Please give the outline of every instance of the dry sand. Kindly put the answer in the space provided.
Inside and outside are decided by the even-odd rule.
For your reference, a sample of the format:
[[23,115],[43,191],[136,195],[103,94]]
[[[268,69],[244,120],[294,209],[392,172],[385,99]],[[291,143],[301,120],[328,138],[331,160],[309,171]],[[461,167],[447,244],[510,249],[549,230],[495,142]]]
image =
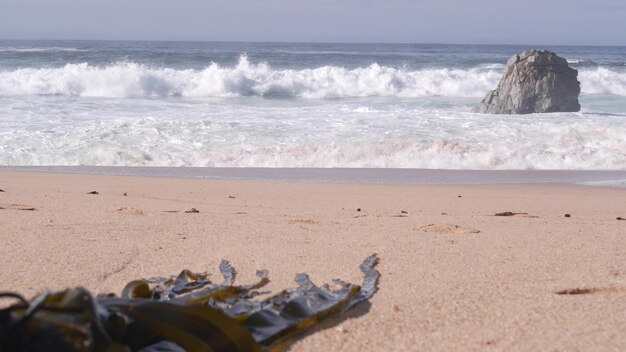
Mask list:
[[[239,270],[239,282],[252,281],[256,269],[269,269],[272,291],[293,286],[293,275],[304,270],[319,284],[336,277],[355,282],[362,280],[357,265],[372,252],[380,255],[381,288],[371,301],[371,307],[359,306],[350,320],[328,322],[317,331],[291,345],[294,351],[427,350],[475,350],[626,351],[626,221],[615,220],[626,215],[626,189],[595,188],[578,186],[506,185],[461,186],[409,185],[360,185],[178,179],[9,172],[0,172],[0,196],[1,290],[17,290],[29,296],[42,290],[81,285],[98,292],[120,292],[126,282],[135,278],[175,274],[184,268],[218,274],[218,262],[225,257]],[[526,213],[508,217],[492,216],[503,211]],[[184,213],[194,207],[200,212]]]

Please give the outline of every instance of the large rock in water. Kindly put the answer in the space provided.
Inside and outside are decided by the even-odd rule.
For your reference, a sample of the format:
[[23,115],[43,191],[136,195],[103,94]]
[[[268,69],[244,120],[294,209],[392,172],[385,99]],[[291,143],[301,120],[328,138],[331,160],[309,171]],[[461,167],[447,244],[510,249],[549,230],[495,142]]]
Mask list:
[[497,88],[489,93],[474,110],[473,112],[495,114],[522,114],[556,112],[575,112],[580,110],[580,105],[578,101],[578,96],[580,92],[580,84],[577,79],[578,71],[569,67],[567,61],[550,51],[533,49],[512,57],[508,61],[505,67],[503,76]]

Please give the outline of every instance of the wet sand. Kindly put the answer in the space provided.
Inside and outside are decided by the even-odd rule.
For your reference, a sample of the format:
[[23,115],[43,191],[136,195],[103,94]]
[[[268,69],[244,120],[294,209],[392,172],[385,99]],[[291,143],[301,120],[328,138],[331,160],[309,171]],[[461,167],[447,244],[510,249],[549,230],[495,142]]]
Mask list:
[[[175,274],[184,268],[211,272],[219,278],[218,263],[224,257],[239,270],[238,282],[253,281],[255,269],[269,269],[272,291],[294,286],[293,275],[304,270],[318,285],[338,277],[355,283],[361,280],[357,265],[372,252],[380,256],[381,287],[369,306],[359,306],[346,321],[330,321],[291,346],[296,351],[331,350],[581,350],[626,351],[626,222],[616,218],[626,218],[626,189],[562,185],[383,185],[221,180],[64,174],[0,171],[0,225],[0,290],[15,290],[30,296],[40,291],[81,285],[100,293],[120,292],[126,282],[135,278]],[[512,216],[493,216],[502,212],[518,213]],[[194,207],[198,213],[185,213]]]
[[5,171],[109,175],[124,176],[140,176],[182,178],[296,182],[336,183],[379,184],[541,184],[564,184],[597,185],[626,188],[626,171],[616,170],[456,170],[393,168],[274,168],[252,167],[193,167],[93,166],[0,166],[0,172]]

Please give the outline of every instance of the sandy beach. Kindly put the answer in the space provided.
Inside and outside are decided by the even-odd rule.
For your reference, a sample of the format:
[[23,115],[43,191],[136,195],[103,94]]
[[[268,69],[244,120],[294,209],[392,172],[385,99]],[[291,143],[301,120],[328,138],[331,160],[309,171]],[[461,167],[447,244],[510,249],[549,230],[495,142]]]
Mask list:
[[[626,218],[626,189],[560,185],[387,185],[252,181],[86,175],[1,171],[0,176],[0,267],[0,290],[12,290],[31,296],[43,290],[82,286],[99,293],[119,293],[127,281],[138,278],[176,274],[182,269],[211,272],[219,278],[218,261],[228,259],[239,271],[238,282],[253,281],[255,269],[269,269],[272,291],[294,286],[293,275],[306,271],[318,285],[338,278],[360,283],[359,263],[373,252],[380,256],[381,287],[368,307],[358,307],[346,321],[330,321],[292,345],[294,351],[429,350],[475,350],[626,351],[626,222],[616,218]],[[514,216],[493,216],[501,212],[514,212]],[[199,213],[185,213],[194,207]]]

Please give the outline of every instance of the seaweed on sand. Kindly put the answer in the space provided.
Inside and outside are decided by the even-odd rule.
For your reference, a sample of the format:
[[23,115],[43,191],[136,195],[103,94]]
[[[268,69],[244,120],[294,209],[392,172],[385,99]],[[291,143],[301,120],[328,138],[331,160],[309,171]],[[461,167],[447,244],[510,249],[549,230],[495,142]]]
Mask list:
[[17,293],[0,293],[1,298],[16,300],[14,304],[0,311],[0,351],[140,351],[144,352],[169,351],[256,351],[281,349],[290,337],[311,327],[328,317],[341,315],[360,302],[368,300],[376,291],[380,274],[375,268],[379,258],[372,254],[359,266],[365,278],[361,286],[334,279],[338,289],[332,289],[327,284],[319,287],[312,283],[307,274],[297,274],[296,279],[297,287],[285,290],[266,299],[260,300],[253,299],[262,293],[257,290],[269,282],[267,271],[257,271],[258,282],[248,285],[235,285],[236,270],[226,261],[221,261],[220,268],[224,281],[220,284],[209,281],[207,273],[194,273],[184,269],[178,276],[132,281],[125,286],[120,297],[109,295],[94,296],[84,288],[76,288],[58,292],[41,294],[29,302]]

